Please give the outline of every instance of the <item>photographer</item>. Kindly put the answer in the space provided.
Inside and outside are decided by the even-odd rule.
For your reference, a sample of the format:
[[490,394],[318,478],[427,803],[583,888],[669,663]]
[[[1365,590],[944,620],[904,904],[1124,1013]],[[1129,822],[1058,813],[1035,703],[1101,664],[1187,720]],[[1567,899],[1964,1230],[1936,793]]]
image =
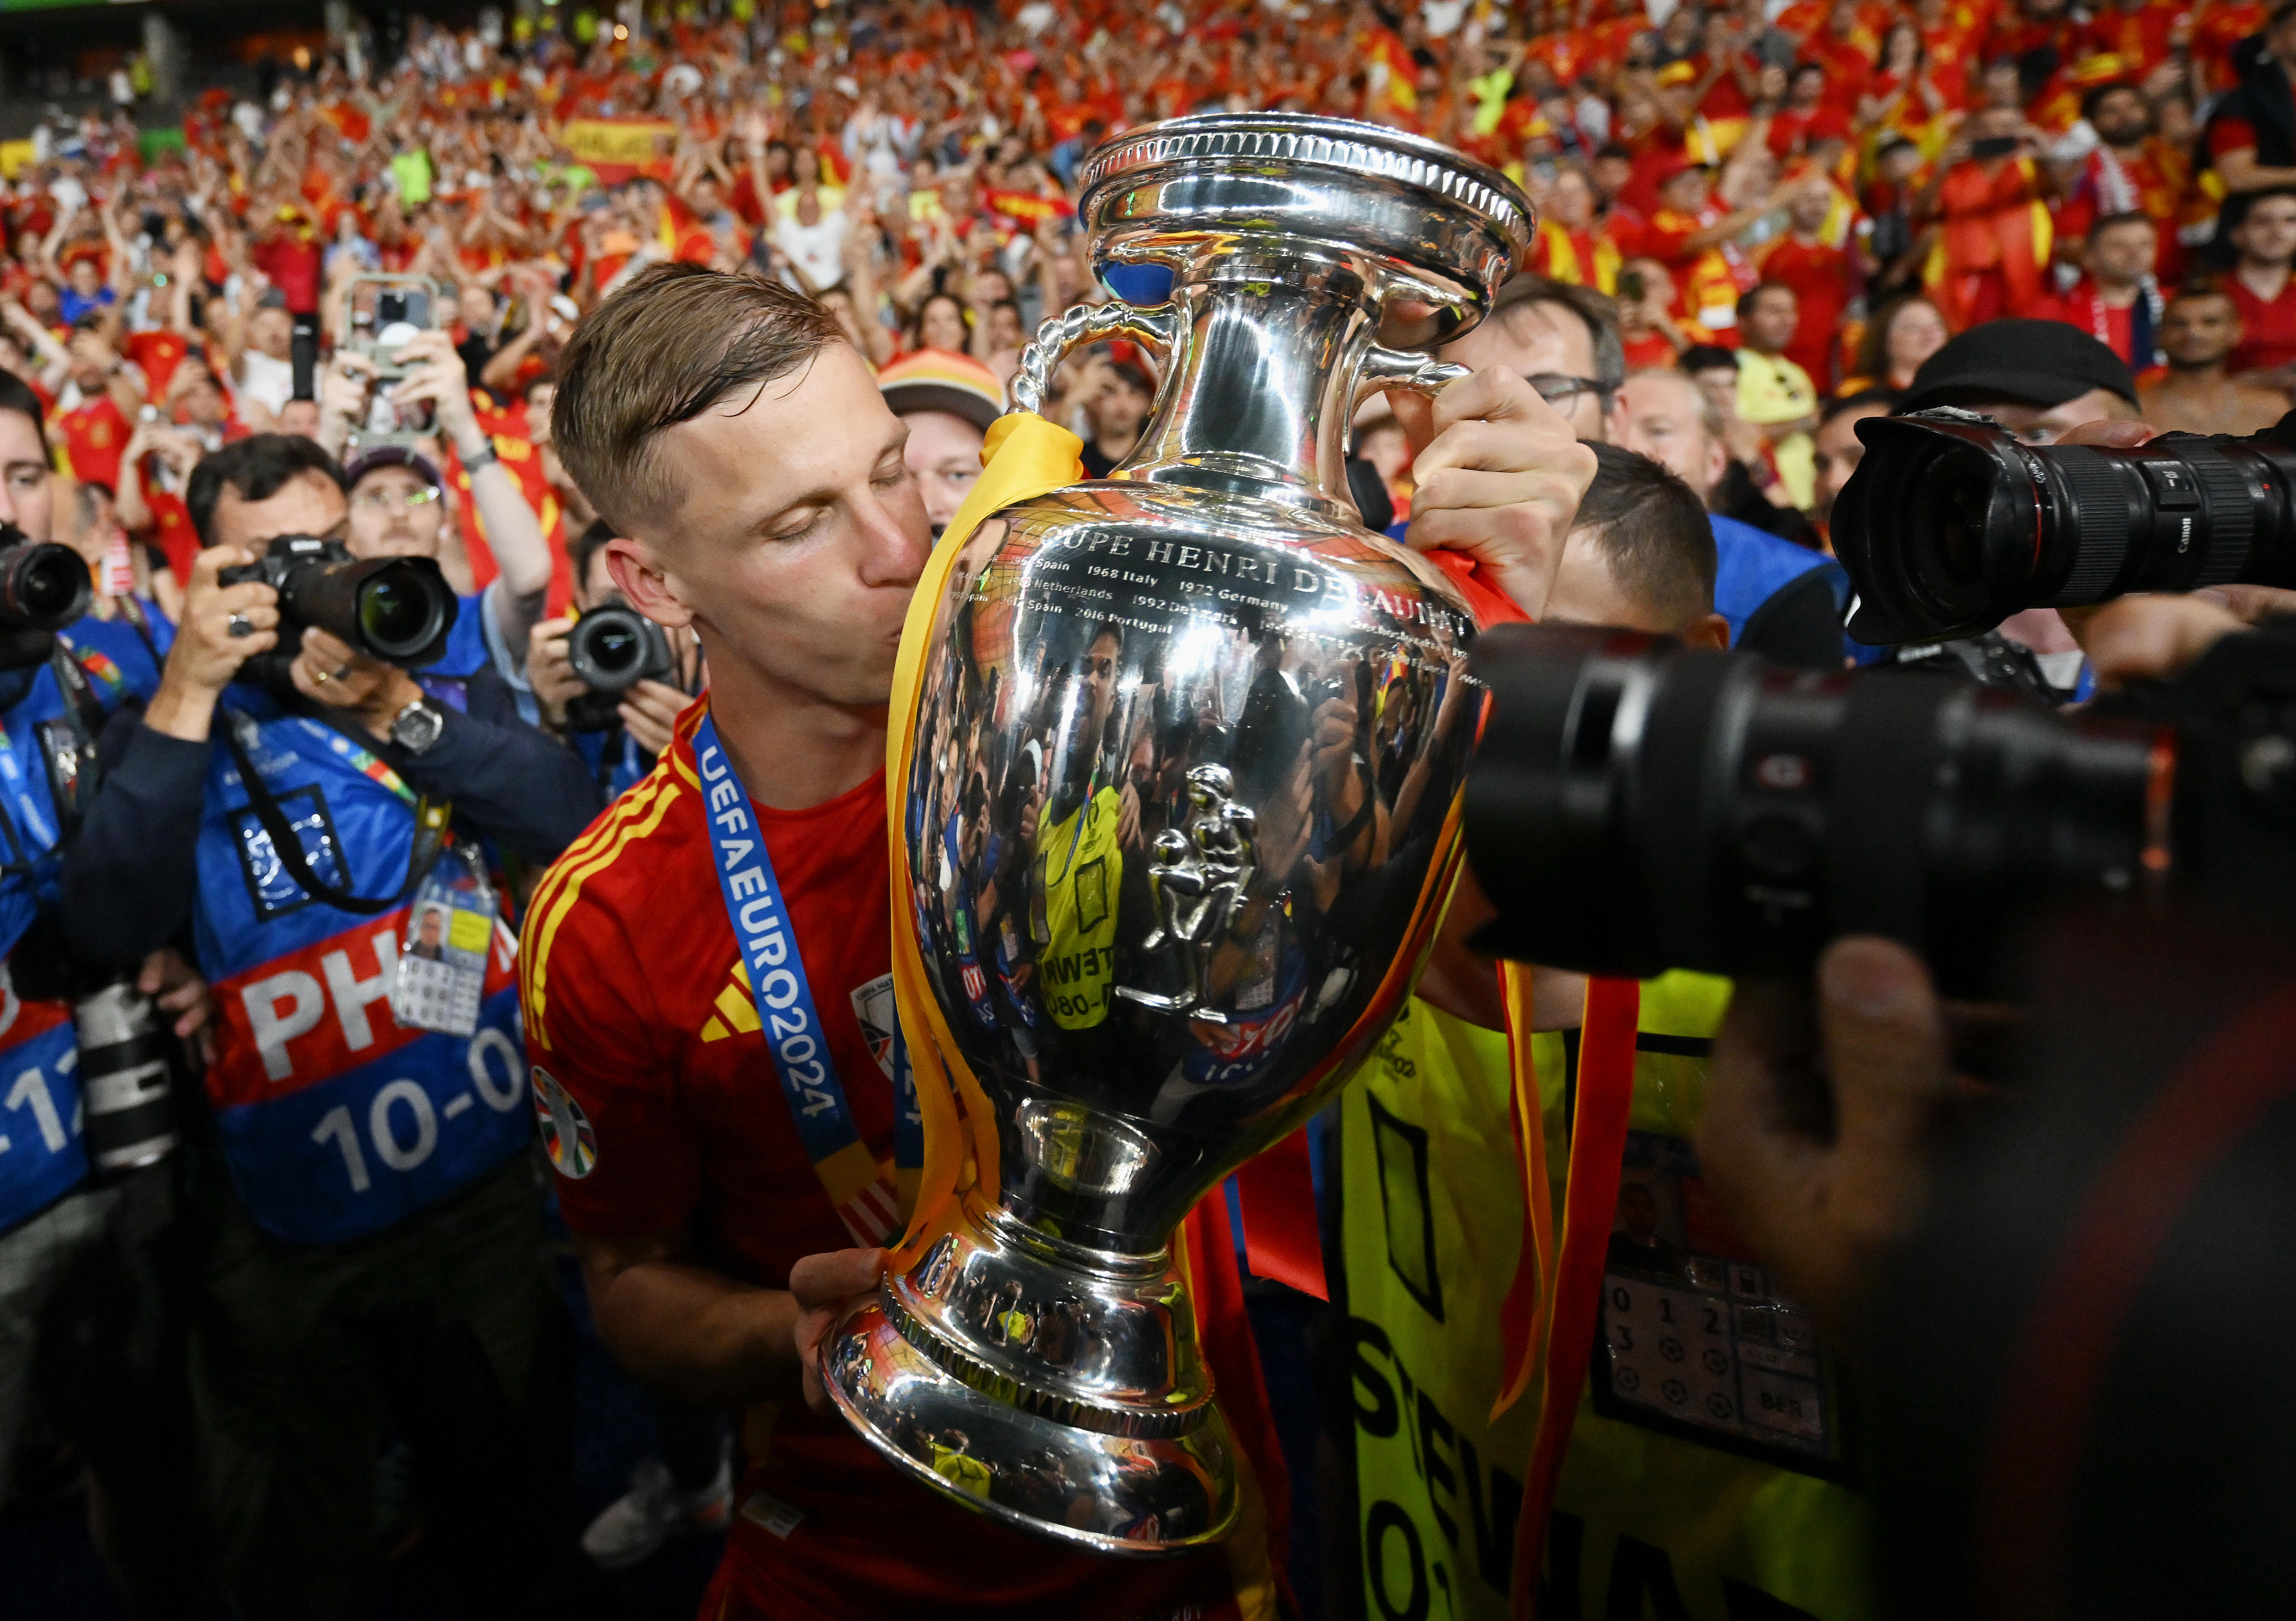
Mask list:
[[[2058,445],[2080,430],[2080,442],[2128,447],[2150,438],[2152,431],[2138,419],[2136,384],[2128,364],[2109,345],[2061,321],[2002,318],[1950,340],[1923,363],[1890,414],[1900,416],[1933,407],[1955,407],[1990,417],[2026,445]],[[2042,606],[2020,612],[2000,623],[2001,634],[2033,650],[2056,688],[2068,695],[2082,690],[2078,646],[2056,609]]]
[[[1764,1257],[1830,1327],[1850,1336],[1871,1428],[1884,1557],[1907,1615],[2271,1616],[2284,1610],[2287,1411],[2269,1380],[2239,1401],[2188,1403],[2178,1395],[2236,1387],[2289,1331],[2286,1192],[2291,965],[2284,929],[2251,930],[2198,909],[2147,917],[2079,915],[2037,937],[2019,1079],[1999,1090],[1956,1079],[1993,1016],[1942,1000],[1921,957],[1893,941],[1854,936],[1833,942],[1808,983],[1747,984],[1719,1033],[1699,1151],[1714,1185]],[[2125,598],[2101,610],[2082,632],[2102,678],[2114,685],[2175,675],[2265,613],[2296,608],[2292,593],[2237,587],[2222,592]],[[2296,654],[2284,640],[2273,669],[2284,683]]]
[[[185,621],[146,713],[106,728],[104,778],[62,878],[67,939],[90,961],[129,962],[189,926],[220,1008],[203,1135],[220,1173],[201,1180],[195,1207],[193,1376],[211,1544],[226,1596],[249,1617],[348,1614],[373,1584],[375,1457],[390,1426],[414,1448],[430,1526],[480,1602],[509,1615],[548,1610],[565,1559],[567,1338],[542,1244],[508,934],[477,841],[523,862],[545,862],[570,843],[600,803],[578,761],[519,720],[498,671],[438,679],[357,651],[343,637],[373,635],[368,615],[297,628],[289,595],[261,578],[222,578],[262,562],[283,539],[355,533],[340,469],[310,440],[260,434],[207,457],[193,473],[187,506],[205,547],[190,580]],[[441,904],[452,911],[450,963],[412,964],[409,917]],[[321,560],[283,580],[298,603],[332,578],[391,579],[366,564]],[[425,563],[400,564],[394,588],[423,601],[444,586]]]
[[[529,633],[542,616],[552,572],[548,541],[515,476],[501,464],[493,440],[478,423],[463,358],[443,332],[421,332],[391,356],[394,364],[414,364],[386,397],[404,420],[427,405],[439,440],[451,446],[465,475],[486,543],[500,572],[482,591],[464,595],[449,648],[431,673],[467,680],[489,662],[514,685],[521,678]],[[437,457],[420,441],[413,447],[386,442],[360,450],[345,467],[352,524],[348,542],[357,556],[398,555],[443,558],[458,538],[455,495]],[[348,350],[339,352],[323,386],[321,444],[338,456],[368,418],[378,366],[371,358]]]
[[[84,1059],[70,1000],[89,991],[56,938],[57,866],[76,819],[71,782],[105,711],[152,694],[159,671],[127,621],[89,619],[58,635],[19,625],[0,628],[0,1501],[8,1498],[14,1467],[35,1416],[75,1450],[88,1471],[90,1531],[131,1616],[204,1615],[205,1598],[189,1509],[188,1419],[181,1387],[181,1314],[164,1284],[177,1208],[175,1162],[122,1154],[99,1176],[107,1108],[91,1108],[82,1089]],[[62,481],[51,472],[39,400],[19,377],[0,374],[0,546],[50,541]],[[205,988],[175,951],[155,950],[130,976],[181,1036],[195,1035],[206,1014]]]
[[[545,620],[531,630],[527,662],[529,678],[544,728],[562,736],[582,759],[607,799],[616,798],[645,775],[670,743],[673,721],[704,683],[699,646],[689,629],[678,626],[662,630],[675,664],[676,685],[651,677],[639,679],[622,690],[610,725],[579,726],[579,699],[599,697],[572,663],[570,639],[578,617]],[[614,537],[611,526],[600,520],[590,524],[569,547],[576,578],[575,606],[580,615],[611,605],[627,606],[607,566],[606,543]]]

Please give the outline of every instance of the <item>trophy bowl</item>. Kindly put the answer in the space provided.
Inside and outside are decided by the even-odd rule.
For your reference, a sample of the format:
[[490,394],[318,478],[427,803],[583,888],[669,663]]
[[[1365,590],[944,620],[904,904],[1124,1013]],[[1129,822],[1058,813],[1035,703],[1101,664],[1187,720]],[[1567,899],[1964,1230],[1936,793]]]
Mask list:
[[1481,699],[1464,671],[1472,617],[1441,571],[1361,524],[1343,477],[1349,422],[1372,387],[1431,390],[1462,373],[1419,351],[1470,327],[1528,249],[1533,213],[1506,179],[1442,146],[1385,128],[1313,116],[1218,114],[1152,124],[1100,147],[1081,171],[1081,212],[1096,263],[1168,267],[1168,302],[1082,309],[1046,324],[1024,356],[1015,401],[1033,410],[1052,372],[1076,346],[1122,336],[1161,351],[1163,380],[1136,449],[1111,475],[1004,507],[967,537],[937,609],[918,686],[903,835],[906,913],[947,1027],[996,1115],[998,1165],[966,1193],[955,1227],[852,1309],[823,1346],[831,1396],[873,1445],[916,1477],[999,1519],[1102,1553],[1174,1554],[1226,1536],[1238,1515],[1235,1451],[1199,1345],[1179,1223],[1235,1167],[1300,1125],[1361,1063],[1402,1006],[1439,919],[1458,861],[1457,799]]

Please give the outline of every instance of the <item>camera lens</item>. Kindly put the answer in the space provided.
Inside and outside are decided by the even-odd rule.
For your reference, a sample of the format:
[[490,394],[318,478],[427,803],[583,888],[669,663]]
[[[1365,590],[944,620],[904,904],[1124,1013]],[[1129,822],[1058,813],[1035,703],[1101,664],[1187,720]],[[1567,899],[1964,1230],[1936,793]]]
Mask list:
[[612,624],[590,639],[591,660],[600,670],[610,674],[619,674],[635,669],[644,652],[641,638],[630,628]]
[[20,599],[28,616],[43,617],[71,612],[77,600],[79,578],[86,572],[85,564],[67,548],[59,546],[37,548],[23,568],[20,579]]
[[361,584],[357,596],[357,613],[361,638],[371,650],[388,659],[410,658],[422,652],[442,631],[437,596],[428,581],[410,571],[384,570]]
[[667,665],[667,646],[658,628],[627,606],[617,601],[584,613],[569,637],[569,661],[574,673],[595,693],[616,693],[627,689],[648,674]]
[[1726,975],[1795,972],[1843,933],[1882,934],[1924,953],[1948,988],[1972,991],[1988,983],[2004,918],[2038,893],[2122,890],[2136,882],[2152,833],[2147,805],[2171,756],[2156,728],[2063,721],[2046,708],[2001,689],[1919,671],[1808,672],[1626,632],[1524,625],[1485,632],[1472,665],[1495,698],[1465,794],[1469,852],[1479,879],[1502,915],[1474,943],[1512,958],[1577,971],[1645,977],[1675,967]]
[[56,543],[19,542],[0,548],[0,629],[52,630],[62,629],[85,614],[92,599],[93,587],[86,562],[70,547]]
[[1972,481],[1950,483],[1938,506],[1938,552],[1946,574],[1957,586],[1976,586],[1982,582],[1982,551],[1987,504],[1985,489]]
[[2296,524],[2287,494],[2296,473],[2296,435],[2284,442],[2279,427],[2246,440],[2165,434],[2131,451],[2077,445],[2027,446],[1987,417],[1946,407],[1857,424],[1867,453],[1836,503],[1832,539],[1858,592],[1849,633],[1869,645],[1964,637],[1984,631],[2027,607],[2088,605],[2133,591],[2181,591],[2217,583],[2296,583]]

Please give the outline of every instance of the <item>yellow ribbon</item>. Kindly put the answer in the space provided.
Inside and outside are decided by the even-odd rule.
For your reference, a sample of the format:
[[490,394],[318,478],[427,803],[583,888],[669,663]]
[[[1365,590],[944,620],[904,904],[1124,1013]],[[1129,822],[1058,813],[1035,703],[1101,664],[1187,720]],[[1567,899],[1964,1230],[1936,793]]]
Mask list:
[[897,1008],[912,1066],[923,1132],[923,1164],[914,1189],[900,1189],[910,1212],[908,1225],[888,1265],[897,1272],[913,1264],[956,1220],[959,1196],[977,1184],[994,1189],[997,1173],[997,1126],[978,1081],[970,1069],[931,992],[914,926],[903,835],[926,657],[958,554],[981,523],[1005,507],[1083,480],[1080,438],[1032,413],[1014,412],[993,424],[983,447],[983,473],[934,547],[913,594],[897,660],[887,735],[887,827],[890,849],[892,965]]

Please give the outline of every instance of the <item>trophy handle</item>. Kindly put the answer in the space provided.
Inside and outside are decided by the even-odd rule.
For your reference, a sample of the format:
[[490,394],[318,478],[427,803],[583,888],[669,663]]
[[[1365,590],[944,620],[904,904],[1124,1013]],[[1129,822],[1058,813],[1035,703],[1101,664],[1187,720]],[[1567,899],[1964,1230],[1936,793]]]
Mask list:
[[1118,300],[1103,305],[1077,308],[1044,322],[1021,355],[1019,368],[1009,388],[1013,408],[1037,414],[1052,374],[1074,347],[1115,337],[1128,338],[1169,352],[1177,341],[1179,316],[1172,307],[1144,310]]
[[1393,350],[1374,344],[1366,351],[1358,372],[1357,398],[1370,388],[1398,388],[1431,396],[1456,380],[1471,374],[1471,368],[1440,360],[1423,352]]

